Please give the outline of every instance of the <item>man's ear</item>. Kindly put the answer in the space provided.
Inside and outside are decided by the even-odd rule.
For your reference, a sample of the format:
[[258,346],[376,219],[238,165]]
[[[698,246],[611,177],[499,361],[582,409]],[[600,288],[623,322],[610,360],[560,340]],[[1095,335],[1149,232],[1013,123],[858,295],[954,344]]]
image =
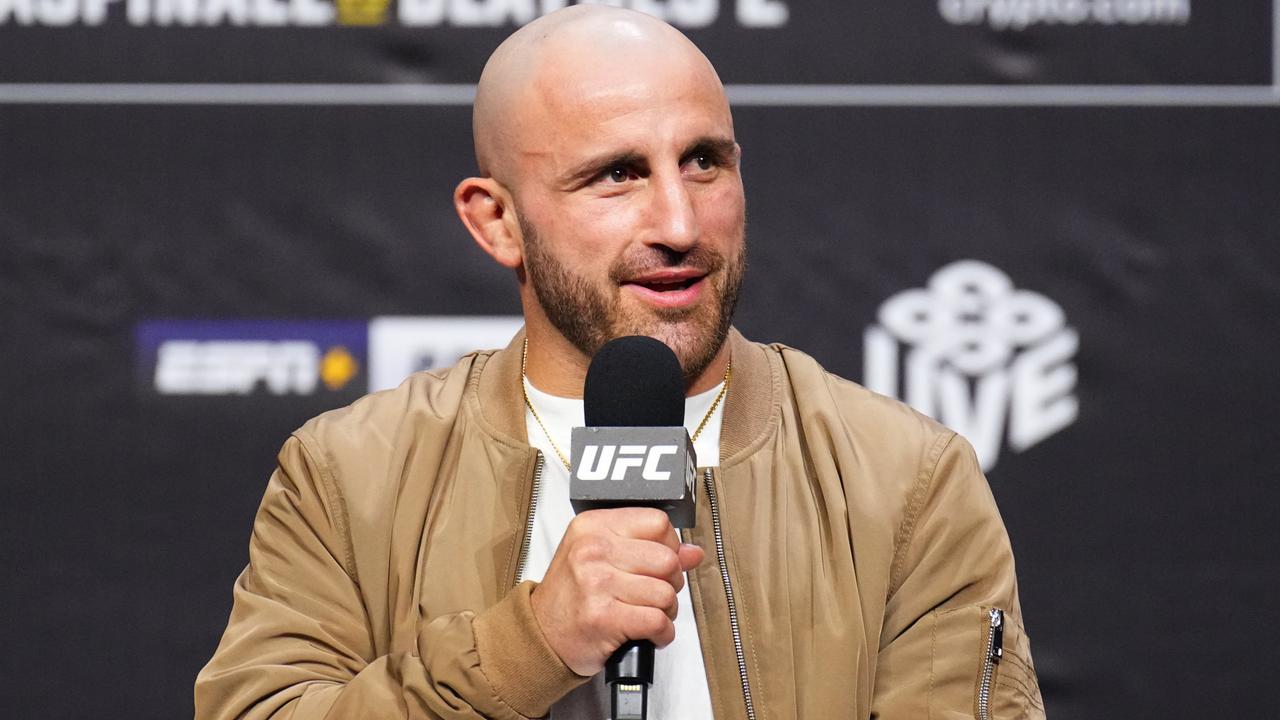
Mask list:
[[519,235],[519,225],[510,195],[502,185],[493,179],[472,177],[464,180],[456,187],[454,194],[455,209],[464,225],[481,248],[503,266],[513,269],[521,267],[523,262],[522,239]]

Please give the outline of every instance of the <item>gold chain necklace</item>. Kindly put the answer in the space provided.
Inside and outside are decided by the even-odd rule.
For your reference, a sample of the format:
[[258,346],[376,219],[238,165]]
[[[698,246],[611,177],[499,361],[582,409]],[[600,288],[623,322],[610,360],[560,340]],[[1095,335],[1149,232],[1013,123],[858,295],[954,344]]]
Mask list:
[[[546,438],[567,470],[572,471],[570,462],[553,439],[532,403],[525,387],[527,355],[527,347],[528,343],[527,338],[523,342],[521,361],[522,380],[521,385],[522,395],[524,402]],[[726,395],[731,380],[732,368],[731,361],[726,364],[726,370],[721,388],[709,409],[691,436],[691,440],[695,442]]]

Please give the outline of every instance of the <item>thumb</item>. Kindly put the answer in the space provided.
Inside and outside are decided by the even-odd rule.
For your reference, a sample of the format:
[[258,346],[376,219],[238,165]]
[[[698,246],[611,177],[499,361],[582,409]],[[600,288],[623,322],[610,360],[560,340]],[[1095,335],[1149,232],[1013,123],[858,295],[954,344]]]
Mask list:
[[691,544],[682,543],[678,550],[678,556],[680,563],[681,569],[686,572],[699,566],[705,558],[705,551],[699,546]]

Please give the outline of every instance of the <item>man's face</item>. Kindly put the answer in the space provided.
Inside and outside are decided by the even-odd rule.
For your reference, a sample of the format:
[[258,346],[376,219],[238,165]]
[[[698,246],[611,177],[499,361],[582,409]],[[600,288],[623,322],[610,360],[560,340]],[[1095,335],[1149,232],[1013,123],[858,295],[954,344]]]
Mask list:
[[593,73],[577,68],[571,81],[553,80],[554,73],[544,73],[542,116],[527,124],[517,161],[519,179],[514,192],[524,243],[524,268],[538,302],[552,326],[588,357],[614,336],[641,334],[661,339],[677,353],[688,381],[698,377],[717,353],[727,333],[745,266],[745,206],[732,123],[718,83],[711,72],[671,58],[628,71],[609,68]]

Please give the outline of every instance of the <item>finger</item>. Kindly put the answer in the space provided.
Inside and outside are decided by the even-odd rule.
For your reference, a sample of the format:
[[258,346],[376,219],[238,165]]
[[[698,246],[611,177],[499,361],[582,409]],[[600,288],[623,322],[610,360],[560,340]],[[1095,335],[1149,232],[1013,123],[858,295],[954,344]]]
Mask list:
[[704,561],[706,553],[703,548],[697,545],[682,543],[678,550],[678,556],[681,570],[687,572],[697,567]]
[[623,573],[642,575],[667,581],[677,590],[683,587],[683,575],[678,554],[664,545],[651,541],[627,539],[618,539],[611,544],[609,555],[609,561],[612,566]]
[[606,518],[601,518],[614,533],[628,538],[658,542],[667,546],[674,552],[678,548],[679,540],[665,512],[652,508],[617,508],[604,511],[613,514]]
[[675,634],[674,622],[663,612],[653,607],[628,605],[620,602],[615,605],[615,614],[622,632],[629,640],[649,640],[658,648],[666,647],[674,640]]
[[651,607],[662,611],[671,620],[675,620],[678,612],[678,591],[667,581],[641,575],[618,575],[614,582],[613,591],[615,599],[629,605],[641,607]]

